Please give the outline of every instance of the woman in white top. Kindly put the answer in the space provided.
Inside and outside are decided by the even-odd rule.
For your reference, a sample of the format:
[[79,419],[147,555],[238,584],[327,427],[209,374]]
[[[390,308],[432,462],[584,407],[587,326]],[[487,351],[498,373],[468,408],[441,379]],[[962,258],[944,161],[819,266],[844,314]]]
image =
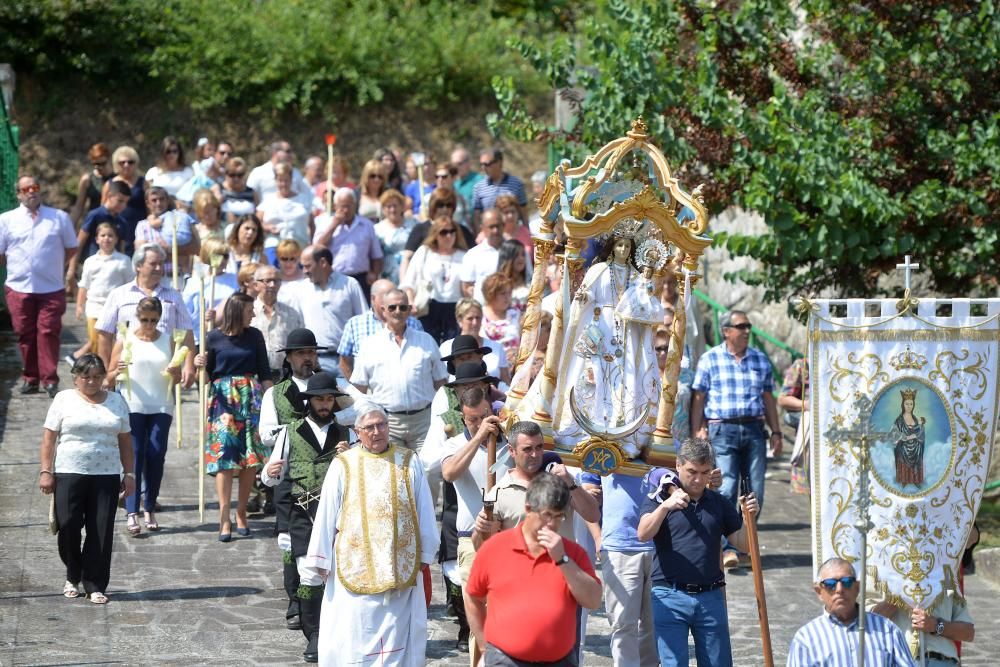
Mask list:
[[[114,522],[119,493],[132,494],[135,489],[128,408],[123,397],[102,388],[106,373],[103,361],[96,354],[86,354],[76,361],[72,369],[74,388],[59,392],[50,405],[44,424],[40,456],[39,488],[45,494],[55,493],[55,517],[58,528],[57,540],[60,557],[67,567],[63,595],[70,599],[85,593],[94,604],[107,604],[105,592],[110,579]],[[124,480],[119,473],[126,470]],[[81,539],[84,528],[87,536]]]
[[[479,346],[490,348],[490,352],[482,356],[481,360],[486,364],[488,375],[499,378],[504,386],[509,385],[511,378],[511,373],[506,353],[501,343],[489,339],[481,335],[481,328],[483,320],[483,312],[482,305],[477,301],[471,298],[463,298],[455,305],[455,317],[459,330],[459,335],[471,336]],[[449,339],[440,345],[440,352],[443,358],[452,354],[454,339]],[[467,360],[463,359],[457,363]]]
[[308,245],[314,230],[312,215],[308,205],[299,200],[293,185],[293,175],[291,165],[281,161],[274,168],[277,191],[264,198],[258,207],[257,211],[265,232],[264,249],[268,262],[272,265],[276,265],[276,249],[280,240],[288,238],[296,240],[302,246]]
[[160,157],[156,166],[150,168],[144,176],[149,185],[162,187],[171,197],[175,197],[178,191],[194,174],[192,168],[186,165],[182,148],[179,142],[172,136],[167,136],[162,140]]
[[414,254],[399,286],[409,294],[411,304],[417,305],[416,293],[424,289],[429,295],[427,312],[419,318],[425,332],[433,336],[438,344],[457,335],[458,328],[453,315],[455,305],[462,297],[459,274],[466,249],[464,236],[459,232],[457,224],[449,217],[441,216],[434,220],[423,244]]
[[127,332],[124,340],[118,338],[112,352],[108,384],[113,386],[117,380],[119,393],[125,398],[128,405],[136,487],[126,498],[127,526],[129,533],[134,536],[141,532],[138,518],[140,489],[145,488],[145,525],[149,531],[159,531],[154,511],[163,475],[165,458],[169,443],[168,437],[173,415],[171,384],[180,381],[180,366],[168,369],[173,353],[173,343],[170,337],[160,332],[156,328],[162,314],[162,304],[157,297],[145,297],[136,305],[138,328]]
[[382,277],[390,280],[397,285],[400,280],[400,267],[406,244],[412,229],[417,223],[416,219],[404,216],[406,199],[403,194],[394,189],[387,189],[380,197],[382,220],[373,227],[382,247],[384,262],[383,266]]

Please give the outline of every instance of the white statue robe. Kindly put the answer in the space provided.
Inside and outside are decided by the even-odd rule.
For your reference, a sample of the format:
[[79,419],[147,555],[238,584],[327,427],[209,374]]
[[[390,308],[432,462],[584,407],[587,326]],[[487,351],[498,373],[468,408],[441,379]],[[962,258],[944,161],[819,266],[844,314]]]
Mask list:
[[[571,310],[572,328],[568,331],[563,355],[565,371],[558,375],[557,394],[562,403],[555,429],[556,442],[574,443],[587,435],[574,420],[569,402],[570,390],[575,387],[576,403],[595,425],[613,427],[636,418],[645,405],[650,405],[646,422],[638,431],[620,443],[631,457],[637,455],[641,447],[648,445],[655,424],[659,387],[658,372],[652,338],[652,322],[658,317],[662,323],[662,308],[657,297],[654,304],[647,294],[645,278],[633,268],[627,271],[625,267],[603,262],[590,266],[583,279],[580,290],[587,296],[583,301],[575,300]],[[619,316],[622,357],[616,357],[612,339],[616,336],[615,317],[620,306],[625,306],[628,317]],[[592,357],[582,356],[578,350],[588,346],[595,351]],[[590,333],[600,331],[600,341],[596,342]],[[612,270],[621,296],[616,291],[611,278]],[[595,320],[594,312],[598,307],[601,312]]]
[[[324,569],[327,573],[319,630],[319,664],[328,667],[346,667],[350,665],[383,665],[397,667],[421,667],[426,663],[427,619],[423,577],[419,569],[420,563],[429,564],[437,557],[439,535],[431,496],[421,463],[416,455],[411,456],[408,465],[410,496],[414,505],[419,539],[417,546],[418,567],[414,584],[374,594],[359,594],[347,589],[338,574],[335,539],[347,512],[356,511],[347,484],[349,473],[341,457],[350,455],[355,458],[376,456],[356,448],[335,459],[325,479],[307,555],[303,557],[299,566],[301,575],[314,575]],[[391,536],[383,545],[375,535],[378,518],[372,510],[367,517],[372,537],[370,549],[378,552],[379,559],[392,551]],[[365,496],[371,498],[377,491],[366,489]],[[399,478],[396,483],[403,484],[406,480]]]

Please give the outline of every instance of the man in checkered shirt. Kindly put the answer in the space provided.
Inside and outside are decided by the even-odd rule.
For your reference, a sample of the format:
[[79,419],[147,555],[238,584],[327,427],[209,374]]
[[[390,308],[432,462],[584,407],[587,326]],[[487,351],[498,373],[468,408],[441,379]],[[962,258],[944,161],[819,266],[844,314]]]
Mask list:
[[[709,350],[700,358],[692,387],[691,430],[695,437],[707,438],[715,449],[717,462],[723,473],[723,481],[720,493],[736,504],[741,477],[748,477],[753,492],[763,508],[767,442],[775,456],[781,454],[782,442],[770,362],[764,353],[748,346],[752,327],[746,312],[733,310],[722,319],[723,343]],[[723,560],[727,568],[738,564],[737,552],[726,549]],[[768,437],[765,422],[771,430]]]

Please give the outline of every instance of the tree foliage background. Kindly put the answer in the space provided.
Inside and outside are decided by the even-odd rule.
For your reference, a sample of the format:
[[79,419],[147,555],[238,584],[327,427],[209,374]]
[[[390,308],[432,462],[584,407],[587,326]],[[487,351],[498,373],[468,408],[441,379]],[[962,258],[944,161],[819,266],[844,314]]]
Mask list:
[[577,24],[578,32],[542,41],[513,37],[511,44],[555,87],[574,85],[585,92],[576,126],[567,132],[552,131],[527,112],[513,79],[499,76],[493,80],[501,111],[491,121],[496,131],[521,140],[553,140],[563,154],[579,158],[625,132],[631,119],[642,113],[687,188],[705,181],[708,205],[716,212],[733,204],[762,214],[771,232],[763,236],[716,235],[732,252],[760,259],[764,268],[731,276],[765,286],[770,300],[832,287],[843,293],[873,295],[879,274],[892,269],[904,254],[912,254],[931,272],[934,288],[953,296],[993,293],[999,277],[998,246],[1000,178],[1000,16],[995,0],[970,1],[896,0],[677,0],[671,1],[607,0]]

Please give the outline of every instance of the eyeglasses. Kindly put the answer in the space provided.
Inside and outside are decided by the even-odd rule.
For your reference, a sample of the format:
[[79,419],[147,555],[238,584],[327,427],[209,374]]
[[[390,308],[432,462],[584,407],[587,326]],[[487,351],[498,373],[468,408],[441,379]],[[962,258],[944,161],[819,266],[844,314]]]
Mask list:
[[140,323],[147,324],[155,324],[159,322],[159,318],[145,318],[139,317],[141,318],[138,318]]
[[435,174],[436,179],[442,179],[447,178],[451,175],[448,173],[437,173],[439,174]]
[[228,175],[236,178],[245,176],[245,172],[243,171],[239,171],[241,172],[227,172],[227,176]]
[[668,346],[657,346],[653,349],[658,353],[667,353],[669,348]]
[[119,160],[118,163],[121,166],[133,165],[137,162],[134,160],[129,159],[125,159],[123,160]]
[[381,421],[373,424],[357,427],[362,431],[366,433],[372,433],[378,431],[388,430],[388,421]]
[[409,304],[388,304],[384,307],[390,312],[408,312],[411,307]]
[[178,148],[169,148],[163,152],[166,154],[178,154],[180,153],[180,149]]
[[23,194],[36,194],[40,192],[40,186],[37,184],[34,184],[19,188],[19,192]]
[[839,578],[829,578],[821,580],[818,583],[824,588],[829,591],[834,591],[838,583],[842,584],[845,589],[849,589],[852,588],[857,580],[857,578],[853,576],[846,576]]
[[457,230],[452,228],[453,229],[444,229],[439,231],[439,235],[443,235],[448,236],[457,234]]
[[484,162],[480,162],[480,166],[485,169],[486,168],[490,167],[498,161],[495,159],[490,161]]
[[383,180],[384,177],[380,174],[371,174],[367,177],[370,179],[374,179]]
[[298,261],[299,257],[290,256],[292,257],[278,257],[279,261],[286,262],[294,262]]
[[748,331],[752,329],[752,323],[740,323],[738,324],[733,324],[727,325],[723,328],[730,328],[737,329],[741,331]]
[[451,203],[440,203],[436,205],[435,210],[441,208],[455,209],[455,204]]

